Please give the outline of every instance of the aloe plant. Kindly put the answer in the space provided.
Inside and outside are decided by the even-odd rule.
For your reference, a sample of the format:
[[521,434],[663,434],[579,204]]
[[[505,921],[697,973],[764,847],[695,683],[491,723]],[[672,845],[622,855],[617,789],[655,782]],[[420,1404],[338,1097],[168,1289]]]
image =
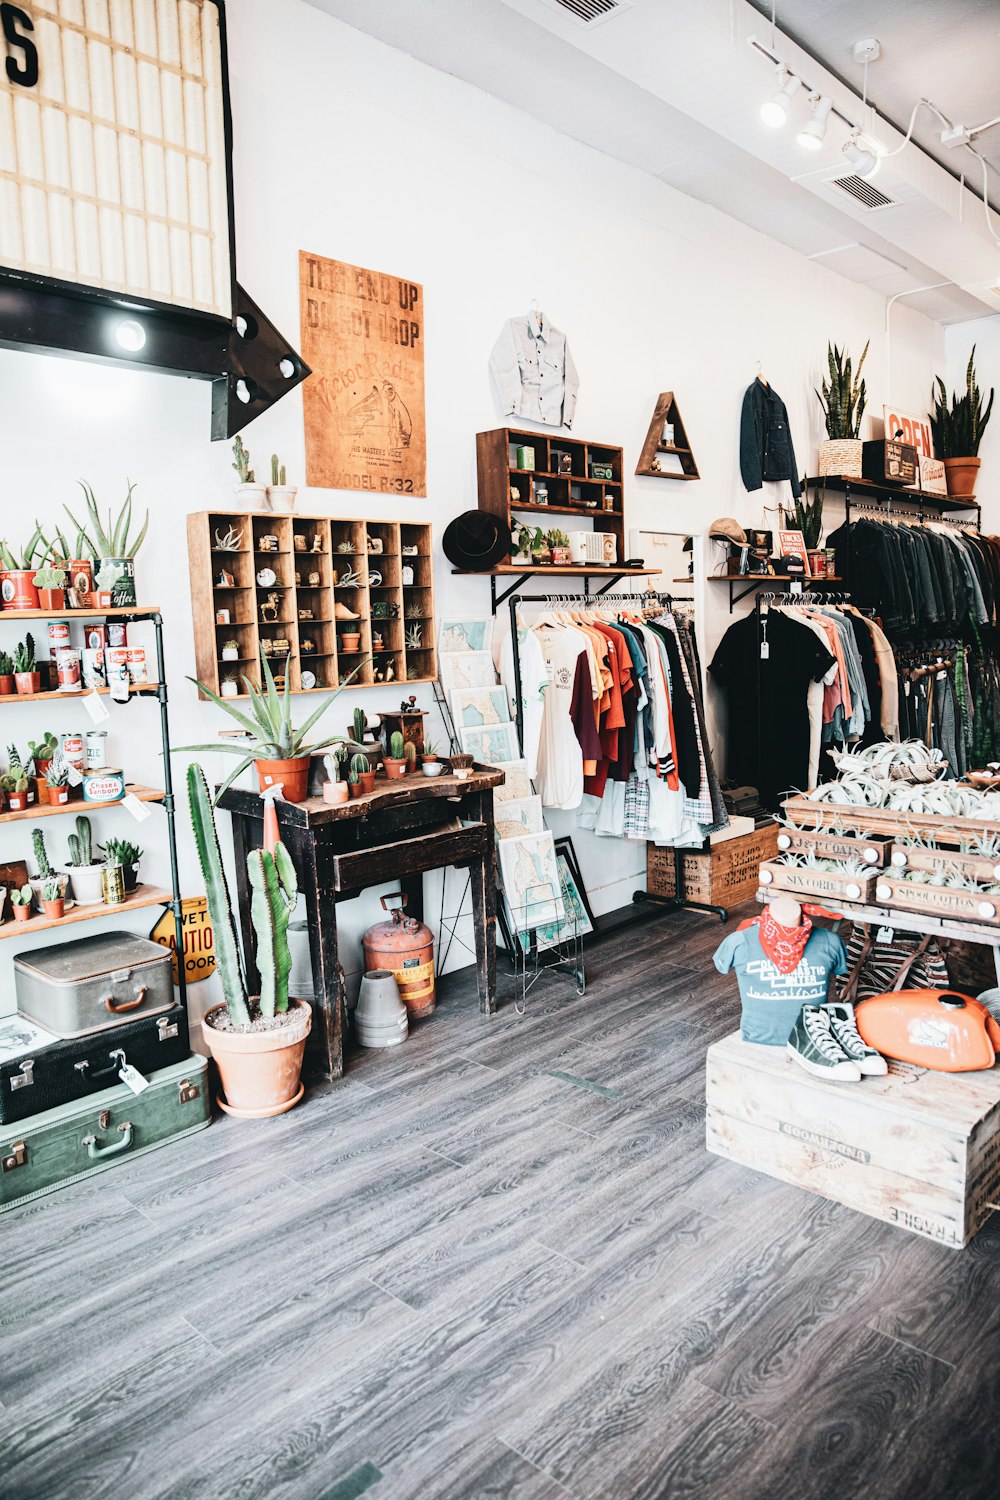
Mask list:
[[10,546],[6,539],[0,540],[0,562],[7,571],[24,571],[32,568],[35,564],[35,559],[40,556],[40,546],[45,545],[41,527],[37,524],[27,545],[18,552]]
[[134,558],[146,535],[149,522],[148,510],[137,536],[130,538],[132,515],[132,496],[136,485],[129,481],[126,498],[116,517],[108,508],[106,524],[102,521],[92,489],[85,481],[78,481],[86,499],[86,509],[91,528],[89,532],[76,518],[67,504],[64,508],[94,557],[103,558]]
[[226,1005],[233,1025],[250,1025],[247,990],[240,961],[233,907],[223,865],[207,780],[200,765],[193,763],[187,769],[188,797],[192,826],[212,922],[216,961]]
[[857,439],[860,435],[861,422],[866,404],[866,385],[860,374],[870,345],[867,341],[856,369],[852,370],[852,358],[846,351],[828,343],[827,358],[829,377],[822,380],[821,390],[815,392],[823,408],[827,434],[830,439]]
[[966,389],[962,396],[952,395],[950,406],[946,386],[940,375],[936,380],[936,389],[932,387],[933,412],[930,417],[935,449],[938,459],[977,457],[982,436],[990,419],[995,393],[994,387],[990,389],[989,400],[984,412],[981,393],[976,380],[974,359],[976,346],[973,344],[966,371]]
[[224,741],[177,747],[183,753],[218,751],[240,756],[240,762],[221,785],[216,801],[254,760],[265,759],[279,760],[305,757],[340,742],[342,737],[333,735],[310,746],[306,744],[306,736],[361,668],[361,662],[350,672],[340,685],[313,710],[299,729],[291,723],[290,673],[285,676],[284,688],[279,693],[266,656],[261,657],[264,680],[263,692],[246,676],[241,677],[251,703],[248,712],[234,707],[231,700],[225,700],[196,678],[187,678],[230,717],[250,739],[251,743],[231,744]]
[[283,844],[278,842],[272,854],[264,850],[253,850],[247,857],[248,876],[251,887],[251,915],[256,937],[256,959],[261,982],[260,1013],[267,1020],[288,1010],[288,980],[291,969],[291,959],[287,936],[288,924],[296,903],[297,883],[293,863]]

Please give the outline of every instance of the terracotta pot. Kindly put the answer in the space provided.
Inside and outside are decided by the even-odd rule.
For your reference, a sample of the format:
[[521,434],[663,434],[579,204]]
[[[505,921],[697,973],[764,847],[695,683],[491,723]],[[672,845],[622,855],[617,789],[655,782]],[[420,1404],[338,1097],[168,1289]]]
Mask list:
[[63,805],[69,802],[69,789],[68,785],[57,787],[47,787],[49,805]]
[[3,608],[14,610],[35,610],[39,608],[39,592],[32,581],[36,568],[26,570],[5,570],[0,573],[0,596],[2,600]]
[[350,634],[344,634],[340,637],[340,649],[346,653],[357,652],[360,648],[360,644],[361,638],[360,633]]
[[30,919],[32,914],[30,906],[22,905],[17,905],[12,908],[15,922],[26,922]]
[[259,759],[255,761],[258,777],[259,789],[263,791],[279,782],[282,784],[282,794],[286,801],[298,803],[306,799],[308,792],[308,785],[311,757],[307,755],[289,759],[277,760]]
[[349,796],[348,783],[343,781],[327,781],[323,783],[322,796],[325,803],[336,805],[347,801]]
[[39,608],[46,610],[61,612],[66,608],[65,589],[38,589]]
[[311,1007],[302,1000],[289,1000],[290,1011],[295,1008],[295,1018],[287,1025],[276,1030],[244,1033],[217,1030],[211,1023],[213,1016],[224,1014],[225,1006],[214,1007],[204,1016],[203,1037],[219,1069],[225,1100],[219,1098],[220,1106],[225,1112],[245,1118],[265,1118],[286,1112],[298,1102],[303,1092],[300,1078],[305,1045],[311,1026]]
[[386,775],[389,779],[395,779],[402,778],[406,773],[407,763],[405,759],[395,759],[389,756],[383,756],[383,763]]
[[4,674],[0,676],[0,696],[5,696],[14,695],[16,691],[15,679],[13,674]]
[[27,793],[11,792],[7,794],[8,810],[11,812],[17,812],[26,810],[27,804]]
[[978,473],[981,463],[980,457],[957,457],[944,459],[944,463],[948,496],[974,498]]
[[47,900],[43,899],[42,906],[45,917],[51,920],[60,920],[64,915],[64,900],[60,898],[53,900]]
[[31,672],[15,673],[14,678],[16,686],[16,690],[19,695],[29,695],[38,693],[40,689],[40,675],[38,671]]

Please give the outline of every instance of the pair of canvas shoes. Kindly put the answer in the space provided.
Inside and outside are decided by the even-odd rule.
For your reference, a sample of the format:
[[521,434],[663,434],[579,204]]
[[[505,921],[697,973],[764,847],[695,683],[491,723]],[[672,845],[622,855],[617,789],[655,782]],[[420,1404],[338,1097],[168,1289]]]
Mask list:
[[814,1075],[836,1081],[860,1081],[863,1076],[885,1075],[888,1071],[885,1059],[864,1041],[857,1029],[853,1005],[843,1002],[831,1002],[820,1005],[803,1007],[788,1039],[787,1050],[801,1066]]

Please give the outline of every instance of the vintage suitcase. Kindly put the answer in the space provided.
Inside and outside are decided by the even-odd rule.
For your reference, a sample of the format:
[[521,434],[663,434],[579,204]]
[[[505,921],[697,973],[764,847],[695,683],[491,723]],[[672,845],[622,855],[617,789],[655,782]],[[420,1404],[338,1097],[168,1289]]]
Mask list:
[[206,1060],[193,1054],[183,1061],[149,1075],[149,1087],[138,1096],[122,1083],[79,1101],[31,1117],[13,1126],[0,1126],[0,1213],[201,1129],[211,1122]]
[[61,1038],[84,1036],[96,1030],[122,1025],[123,1021],[159,1013],[174,1006],[170,953],[165,947],[127,931],[115,931],[19,954],[14,961],[16,998],[19,1012]]
[[118,1071],[125,1061],[145,1075],[186,1059],[190,1052],[187,1018],[184,1007],[176,1006],[157,1015],[141,1016],[136,1020],[78,1038],[60,1039],[21,1016],[0,1021],[0,1124],[10,1123],[85,1097],[119,1082]]

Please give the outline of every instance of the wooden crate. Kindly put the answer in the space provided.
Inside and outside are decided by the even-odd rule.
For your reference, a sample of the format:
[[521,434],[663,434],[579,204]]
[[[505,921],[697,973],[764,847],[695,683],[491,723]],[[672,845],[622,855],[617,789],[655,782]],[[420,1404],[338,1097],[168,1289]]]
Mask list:
[[901,879],[895,880],[888,871],[879,874],[875,889],[875,900],[878,905],[945,919],[973,922],[988,926],[1000,926],[1000,900],[997,896],[952,888],[917,884]]
[[984,884],[991,884],[1000,879],[1000,863],[996,860],[978,854],[963,853],[956,849],[925,849],[897,843],[892,847],[890,875],[903,869],[950,872],[956,868],[963,874]]
[[891,1062],[888,1076],[865,1078],[859,1083],[836,1083],[810,1076],[783,1049],[746,1043],[735,1033],[710,1047],[707,1056],[707,1146],[710,1151],[947,1246],[961,1247],[979,1231],[1000,1193],[1000,1069],[964,1074],[943,1074]]
[[[709,904],[730,907],[752,899],[758,888],[760,862],[775,857],[777,850],[777,825],[771,823],[742,836],[712,846],[708,851],[694,850],[684,851],[682,858],[684,893],[689,899]],[[647,889],[654,894],[669,896],[676,894],[673,849],[647,844]]]
[[848,901],[868,903],[872,900],[879,873],[874,867],[862,875],[851,875],[838,871],[820,871],[785,865],[777,861],[764,861],[760,869],[760,884],[771,890],[786,891],[800,900],[841,902]]
[[918,833],[933,836],[939,845],[959,845],[964,839],[973,838],[983,833],[1000,834],[1000,823],[982,818],[947,818],[941,815],[927,815],[895,811],[884,808],[852,807],[811,801],[808,797],[797,796],[785,800],[782,805],[789,819],[803,828],[826,827],[838,821],[844,825],[898,838],[907,833]]
[[778,850],[799,852],[813,849],[818,857],[838,860],[859,859],[870,865],[874,869],[883,868],[887,864],[892,847],[892,839],[885,835],[873,835],[862,839],[858,834],[846,835],[818,832],[811,829],[783,827],[778,831],[777,840]]

